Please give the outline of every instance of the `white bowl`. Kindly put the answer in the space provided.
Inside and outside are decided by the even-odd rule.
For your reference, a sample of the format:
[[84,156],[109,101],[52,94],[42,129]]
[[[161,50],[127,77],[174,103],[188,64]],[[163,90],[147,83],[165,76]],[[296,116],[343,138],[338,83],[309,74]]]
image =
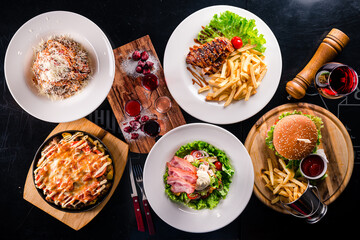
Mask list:
[[[4,66],[4,70],[7,84],[10,91],[15,100],[26,112],[39,119],[50,122],[66,122],[76,120],[89,114],[93,111],[103,102],[111,88],[114,79],[115,69],[115,63],[113,51],[110,43],[106,36],[98,26],[87,18],[75,13],[63,11],[54,11],[41,14],[31,19],[19,28],[11,40],[6,52]],[[66,99],[54,101],[45,96],[39,95],[36,88],[32,83],[31,65],[34,58],[34,53],[33,48],[37,46],[42,40],[46,40],[50,37],[56,35],[67,35],[74,40],[78,42],[88,51],[94,70],[92,77],[89,82],[80,93]]]
[[[246,149],[240,141],[233,134],[222,128],[215,125],[200,123],[182,125],[170,131],[158,140],[148,155],[144,168],[144,189],[150,205],[156,214],[164,221],[175,228],[179,229],[183,231],[199,233],[213,231],[222,228],[237,218],[242,212],[246,206],[252,194],[254,181],[254,172],[251,159]],[[175,153],[181,146],[197,140],[205,141],[224,151],[229,158],[231,164],[235,171],[226,198],[220,200],[219,204],[213,209],[194,210],[182,204],[171,201],[165,193],[165,185],[163,179],[166,167],[166,162],[171,160]]]
[[[242,121],[251,117],[265,107],[274,95],[278,87],[280,81],[282,68],[282,60],[280,48],[276,38],[271,30],[264,21],[254,14],[244,9],[232,6],[222,5],[217,5],[202,9],[192,14],[182,21],[175,29],[169,39],[165,49],[163,65],[166,83],[172,96],[183,110],[194,117],[203,121],[216,124],[230,124]],[[256,94],[250,97],[248,101],[237,101],[224,108],[223,103],[205,101],[206,92],[198,94],[198,87],[192,84],[192,74],[186,69],[187,65],[185,60],[189,50],[194,44],[194,40],[201,29],[208,24],[215,14],[219,14],[228,10],[248,19],[254,19],[259,33],[264,35],[266,40],[265,61],[268,66],[268,70],[258,89]]]
[[[327,162],[325,158],[324,160],[324,157],[318,154],[311,154],[307,156],[300,161],[300,163],[299,168],[302,175],[306,178],[310,180],[316,180],[322,178],[325,174],[327,170]],[[303,172],[301,167],[303,162],[306,158],[310,157],[311,156],[317,156],[323,161],[324,167],[322,172],[318,175],[314,177],[312,177],[307,175]]]

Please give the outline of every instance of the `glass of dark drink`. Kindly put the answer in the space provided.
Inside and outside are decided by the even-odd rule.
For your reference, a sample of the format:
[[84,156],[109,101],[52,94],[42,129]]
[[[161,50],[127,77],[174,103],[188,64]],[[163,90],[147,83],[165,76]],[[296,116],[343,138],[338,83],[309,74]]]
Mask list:
[[154,137],[158,136],[160,132],[160,124],[155,120],[147,120],[143,126],[142,124],[142,130],[147,136]]
[[343,97],[355,91],[357,87],[358,83],[358,76],[356,72],[350,67],[344,64],[339,63],[335,62],[331,62],[322,66],[317,72],[315,76],[315,86],[321,95],[327,98],[331,99],[335,99]]
[[142,77],[142,85],[146,90],[150,91],[154,91],[159,85],[159,81],[158,77],[155,74],[149,73]]

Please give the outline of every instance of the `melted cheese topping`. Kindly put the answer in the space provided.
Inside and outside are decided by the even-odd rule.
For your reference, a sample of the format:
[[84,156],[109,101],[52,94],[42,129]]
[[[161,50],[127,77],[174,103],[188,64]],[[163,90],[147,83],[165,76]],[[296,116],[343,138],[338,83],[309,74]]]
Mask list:
[[90,149],[88,140],[86,140],[87,136],[82,137],[80,141],[74,141],[78,136],[73,137],[66,140],[62,139],[59,143],[53,142],[43,150],[42,157],[38,162],[38,168],[34,171],[35,175],[35,181],[36,187],[42,189],[48,201],[52,200],[55,204],[60,205],[65,208],[70,205],[74,207],[80,203],[87,203],[93,201],[103,190],[108,182],[105,177],[100,178],[105,173],[108,166],[111,165],[111,160],[104,153],[97,150],[95,145],[94,149]]

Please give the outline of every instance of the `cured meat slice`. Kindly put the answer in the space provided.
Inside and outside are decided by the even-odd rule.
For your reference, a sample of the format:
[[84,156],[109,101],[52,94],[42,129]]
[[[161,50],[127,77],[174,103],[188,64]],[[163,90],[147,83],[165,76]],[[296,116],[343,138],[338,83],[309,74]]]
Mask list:
[[205,74],[209,74],[214,73],[218,70],[225,61],[228,56],[235,50],[230,40],[224,37],[217,37],[211,41],[203,44],[199,46],[195,46],[191,48],[186,58],[186,63],[195,66],[202,68]]
[[196,174],[196,167],[192,165],[192,164],[185,160],[176,156],[174,156],[172,160],[169,162],[170,166],[182,169],[182,170],[189,171],[195,174]]
[[195,184],[197,180],[197,175],[194,173],[189,171],[185,171],[185,170],[179,168],[173,167],[168,163],[167,164],[168,170],[168,174],[171,176],[179,177],[184,179],[190,183],[193,184]]
[[194,192],[195,190],[195,185],[190,183],[184,179],[179,177],[169,175],[167,178],[167,183],[172,186],[170,190],[174,193],[180,193],[184,192],[188,194],[190,194]]

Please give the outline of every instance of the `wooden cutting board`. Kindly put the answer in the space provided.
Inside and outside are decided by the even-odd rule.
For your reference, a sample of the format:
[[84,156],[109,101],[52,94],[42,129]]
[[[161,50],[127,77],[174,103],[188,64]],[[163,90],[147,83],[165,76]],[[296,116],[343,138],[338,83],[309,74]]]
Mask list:
[[[245,141],[245,145],[251,157],[254,166],[255,178],[254,191],[257,197],[264,203],[271,208],[280,212],[287,213],[280,205],[272,205],[270,201],[274,198],[272,194],[265,186],[264,181],[261,177],[261,170],[268,169],[267,164],[267,158],[272,158],[274,164],[278,162],[273,151],[269,149],[265,143],[265,139],[268,131],[278,118],[284,112],[290,112],[297,110],[307,114],[311,114],[323,118],[324,126],[321,131],[322,137],[319,149],[324,149],[326,155],[329,162],[327,171],[328,177],[318,183],[317,186],[319,189],[320,195],[325,204],[330,204],[341,194],[349,182],[352,172],[354,164],[354,153],[351,139],[345,127],[337,117],[327,110],[321,107],[312,104],[304,103],[295,103],[282,105],[271,110],[261,117],[251,129]],[[275,167],[281,169],[280,165]]]
[[[130,147],[130,151],[138,153],[148,153],[155,143],[155,139],[147,136],[138,130],[139,138],[135,140],[131,139],[131,135],[123,131],[124,127],[134,118],[127,116],[124,110],[125,103],[130,100],[139,100],[143,107],[141,115],[155,116],[157,118],[161,128],[160,135],[163,135],[170,130],[186,123],[178,105],[172,97],[166,85],[164,74],[161,64],[158,58],[149,36],[147,35],[129,43],[114,50],[116,68],[114,82],[110,91],[107,97],[110,104],[121,129],[125,139]],[[151,72],[157,76],[160,82],[158,88],[151,93],[142,87],[141,80],[143,75],[136,73],[135,69],[138,61],[131,60],[132,53],[136,50],[141,51],[147,51],[150,55],[149,60],[153,62],[154,66]],[[167,96],[171,99],[172,107],[167,113],[158,113],[154,107],[154,101],[160,96]]]
[[113,157],[113,160],[115,172],[113,185],[110,192],[103,202],[93,209],[78,213],[72,213],[66,212],[56,209],[51,206],[41,197],[36,188],[33,181],[33,174],[32,170],[33,162],[31,165],[26,179],[23,197],[26,200],[67,225],[76,230],[79,230],[92,220],[103,208],[109,200],[119,183],[126,165],[128,152],[129,148],[127,144],[117,138],[85,118],[83,118],[72,122],[61,123],[51,132],[47,138],[61,131],[74,130],[78,130],[85,131],[97,137],[107,146]]

